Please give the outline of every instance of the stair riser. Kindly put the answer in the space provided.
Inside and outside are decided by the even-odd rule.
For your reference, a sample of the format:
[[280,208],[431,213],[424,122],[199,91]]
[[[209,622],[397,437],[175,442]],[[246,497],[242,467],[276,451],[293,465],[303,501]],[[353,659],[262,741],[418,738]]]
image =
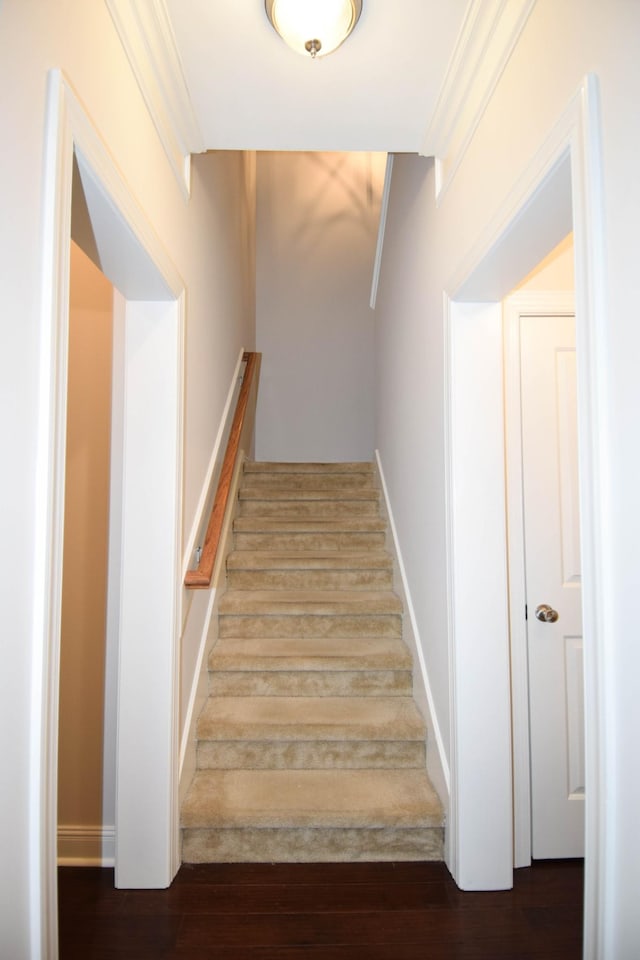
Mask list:
[[379,507],[377,501],[371,500],[338,500],[334,501],[314,500],[241,500],[239,506],[239,515],[243,517],[260,517],[272,519],[295,520],[305,520],[311,518],[318,517],[324,520],[340,520],[358,517],[375,517],[379,515]]
[[374,476],[373,464],[367,461],[339,462],[332,463],[322,462],[295,462],[261,461],[247,460],[244,465],[244,474],[245,478],[250,475],[277,474],[318,474],[322,475],[329,474],[362,474],[368,476]]
[[311,531],[299,533],[277,532],[252,532],[236,531],[234,535],[235,550],[264,551],[319,551],[342,550],[350,551],[383,549],[385,545],[385,534],[381,532],[331,532]]
[[269,740],[243,741],[200,741],[198,746],[197,769],[333,769],[410,768],[423,769],[426,763],[424,742],[398,741],[306,741],[300,742]]
[[213,696],[279,696],[309,697],[316,696],[337,697],[412,696],[412,676],[409,670],[385,671],[343,671],[297,671],[215,671],[209,673],[209,693]]
[[223,829],[183,829],[183,862],[191,863],[212,862],[314,862],[439,861],[443,859],[443,830],[440,826],[409,829],[395,828],[263,828],[248,828]]
[[372,478],[364,474],[326,474],[322,475],[314,474],[282,474],[278,475],[262,474],[245,474],[242,481],[242,492],[246,494],[263,489],[280,489],[287,492],[304,491],[325,491],[330,492],[332,496],[339,496],[355,491],[369,491],[377,495],[377,488]]
[[300,590],[391,590],[394,585],[391,570],[252,570],[229,570],[227,576],[228,588],[244,590],[268,590],[275,589]]
[[[315,655],[310,651],[308,656],[289,657],[276,655],[272,656],[251,657],[224,651],[230,645],[236,645],[242,642],[236,638],[226,641],[221,641],[220,648],[221,652],[212,651],[208,661],[209,672],[234,673],[245,673],[264,672],[269,673],[298,672],[319,674],[324,671],[335,673],[350,671],[364,673],[386,671],[409,671],[413,668],[410,659],[394,652],[385,655],[369,656],[325,656]],[[315,638],[307,638],[303,641],[295,641],[300,646],[312,647],[316,642]],[[270,641],[261,638],[256,642],[266,646]],[[338,642],[344,645],[344,638],[339,638]],[[282,644],[282,638],[274,642]],[[325,638],[321,638],[321,642],[328,642]]]

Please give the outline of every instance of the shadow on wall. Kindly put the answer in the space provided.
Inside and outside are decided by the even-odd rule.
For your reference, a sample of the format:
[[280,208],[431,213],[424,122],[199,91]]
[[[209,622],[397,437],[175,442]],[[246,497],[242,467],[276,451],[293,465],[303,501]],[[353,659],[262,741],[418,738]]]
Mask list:
[[[304,152],[298,155],[300,159],[296,173],[304,185],[304,202],[296,203],[297,222],[292,223],[293,239],[300,242],[317,237],[317,224],[320,220],[326,228],[339,224],[351,224],[375,241],[377,235],[380,200],[386,155],[366,153],[357,154]],[[296,197],[301,198],[294,181],[293,187]]]
[[262,153],[258,154],[257,259],[257,345],[263,357],[256,435],[256,455],[263,460],[370,460],[373,455],[374,417],[374,327],[369,306],[386,161],[385,154],[304,153]]

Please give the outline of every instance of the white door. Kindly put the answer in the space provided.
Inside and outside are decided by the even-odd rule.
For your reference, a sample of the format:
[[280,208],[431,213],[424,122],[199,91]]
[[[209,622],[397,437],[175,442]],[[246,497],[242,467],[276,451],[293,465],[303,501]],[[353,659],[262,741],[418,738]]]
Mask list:
[[532,851],[533,858],[579,857],[584,855],[584,779],[583,652],[581,612],[581,583],[578,485],[575,320],[566,316],[522,316],[520,321],[524,510],[531,761]]

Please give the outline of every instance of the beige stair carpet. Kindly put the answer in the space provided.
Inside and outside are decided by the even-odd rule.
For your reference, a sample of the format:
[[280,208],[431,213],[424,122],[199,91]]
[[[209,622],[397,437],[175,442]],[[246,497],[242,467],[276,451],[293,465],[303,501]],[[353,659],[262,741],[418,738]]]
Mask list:
[[182,809],[183,857],[184,862],[425,860],[442,858],[443,813],[425,770],[425,724],[412,698],[412,657],[402,638],[402,605],[392,588],[392,560],[385,548],[386,530],[372,464],[298,464],[247,462],[245,466],[234,527],[234,548],[227,560],[227,590],[219,604],[217,639],[209,658],[209,696],[198,722],[197,772]]

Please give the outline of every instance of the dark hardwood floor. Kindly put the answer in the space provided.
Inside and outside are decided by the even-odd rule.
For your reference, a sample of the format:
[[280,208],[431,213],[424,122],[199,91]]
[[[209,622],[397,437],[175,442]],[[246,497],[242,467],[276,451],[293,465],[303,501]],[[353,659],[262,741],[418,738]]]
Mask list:
[[581,861],[538,862],[531,868],[517,871],[512,892],[460,893],[443,864],[425,863],[375,864],[279,864],[183,866],[169,891],[115,891],[112,870],[68,868],[59,869],[60,960],[245,960],[483,960],[577,960],[581,957],[583,868]]

